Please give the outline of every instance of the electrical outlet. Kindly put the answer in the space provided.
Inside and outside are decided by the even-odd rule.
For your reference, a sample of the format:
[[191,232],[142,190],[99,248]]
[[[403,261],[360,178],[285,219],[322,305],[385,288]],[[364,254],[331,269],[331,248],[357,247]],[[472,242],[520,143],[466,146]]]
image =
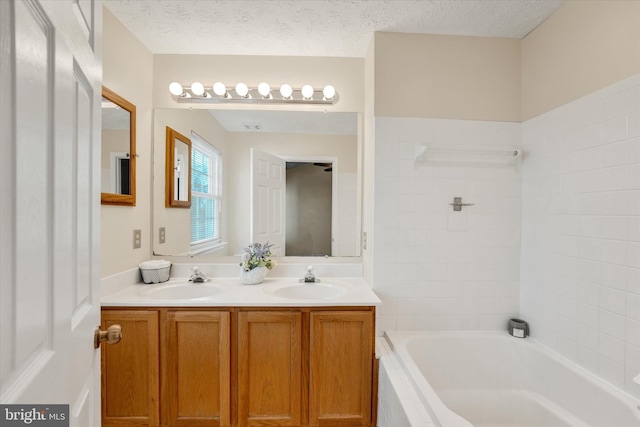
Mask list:
[[160,227],[159,230],[159,244],[164,244],[165,242],[166,236],[165,227]]
[[136,249],[141,248],[141,231],[140,229],[136,229],[134,230],[133,231],[133,249]]

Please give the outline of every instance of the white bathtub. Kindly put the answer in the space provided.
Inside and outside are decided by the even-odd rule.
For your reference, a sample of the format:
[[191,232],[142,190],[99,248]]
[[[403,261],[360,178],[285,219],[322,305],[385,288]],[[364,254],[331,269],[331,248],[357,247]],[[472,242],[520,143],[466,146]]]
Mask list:
[[505,332],[387,332],[386,338],[436,426],[454,427],[562,427],[566,426],[617,427],[640,427],[640,401],[610,385],[589,372],[557,355],[529,338],[521,339],[512,337]]

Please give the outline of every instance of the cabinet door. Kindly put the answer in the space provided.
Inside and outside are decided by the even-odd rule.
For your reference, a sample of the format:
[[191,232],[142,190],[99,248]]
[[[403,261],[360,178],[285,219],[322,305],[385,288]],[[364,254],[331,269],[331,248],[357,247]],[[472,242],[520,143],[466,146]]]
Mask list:
[[194,311],[167,311],[163,341],[163,419],[166,426],[186,426],[190,427],[213,426],[230,426],[230,312]]
[[301,312],[240,312],[238,318],[238,423],[239,427],[250,426],[301,426],[301,356],[302,352],[301,339]]
[[113,324],[120,324],[122,328],[122,341],[116,345],[102,345],[102,427],[115,426],[119,427],[130,426],[159,426],[159,362],[158,339],[158,312],[139,310],[102,310],[102,326],[103,331]]
[[320,311],[311,313],[310,328],[310,378],[309,421],[311,426],[369,426],[371,421],[372,374],[374,354],[373,321],[373,313],[369,311]]

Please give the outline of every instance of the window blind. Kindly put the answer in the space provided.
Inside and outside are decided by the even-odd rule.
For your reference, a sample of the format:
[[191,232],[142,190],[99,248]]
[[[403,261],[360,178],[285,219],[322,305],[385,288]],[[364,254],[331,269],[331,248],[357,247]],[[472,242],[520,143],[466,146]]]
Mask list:
[[204,243],[215,243],[221,240],[220,214],[221,210],[221,157],[220,152],[196,134],[192,132],[192,137],[191,182],[192,186],[191,205],[191,245],[200,245]]

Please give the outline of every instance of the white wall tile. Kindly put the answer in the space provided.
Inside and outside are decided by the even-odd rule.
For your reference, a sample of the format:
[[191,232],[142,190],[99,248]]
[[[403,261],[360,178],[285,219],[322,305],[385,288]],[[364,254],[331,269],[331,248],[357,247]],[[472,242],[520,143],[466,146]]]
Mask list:
[[[385,296],[398,302],[395,327],[399,329],[503,329],[509,314],[517,313],[519,247],[521,199],[520,169],[411,164],[415,143],[428,134],[431,143],[448,144],[464,149],[498,144],[520,147],[521,125],[516,123],[482,122],[459,120],[376,118],[376,170],[384,169],[384,173],[376,174],[375,207],[376,229],[374,258],[385,265],[375,267],[374,289],[384,289]],[[475,203],[460,213],[454,213],[450,205],[454,197],[463,197],[464,202]],[[503,301],[496,298],[496,283],[501,283]],[[480,310],[493,317],[480,320]],[[491,297],[490,310],[484,301]],[[393,316],[387,310],[384,316]],[[424,286],[417,285],[424,280]]]
[[[526,313],[532,326],[532,335],[562,354],[573,356],[578,363],[619,387],[629,389],[629,371],[637,372],[640,342],[640,194],[636,191],[640,184],[640,89],[638,75],[523,123],[523,135],[529,160],[522,164],[522,228],[520,272],[520,314]],[[567,340],[575,329],[575,347]],[[578,110],[578,121],[566,112]],[[563,153],[571,153],[573,157],[565,157],[559,161]],[[550,140],[560,145],[550,147]]]
[[599,365],[598,370],[598,374],[611,383],[619,388],[624,389],[625,386],[624,369],[623,365],[616,363],[605,357],[600,357],[598,361]]
[[629,113],[627,117],[628,117],[628,134],[629,138],[632,138],[640,136],[640,111],[634,111],[636,112]]
[[626,311],[626,292],[611,288],[603,286],[600,289],[600,308],[622,316],[624,316]]
[[[615,385],[640,396],[640,389],[630,382],[629,372],[638,372],[640,341],[640,74],[521,124],[434,119],[376,118],[376,140],[374,288],[390,307],[378,311],[378,334],[385,330],[504,329],[510,316],[525,317],[532,326],[532,336]],[[427,141],[467,148],[495,143],[524,147],[526,155],[520,168],[511,169],[438,166],[412,163],[415,143]],[[476,205],[465,209],[460,217],[452,215],[449,204],[456,195]]]

